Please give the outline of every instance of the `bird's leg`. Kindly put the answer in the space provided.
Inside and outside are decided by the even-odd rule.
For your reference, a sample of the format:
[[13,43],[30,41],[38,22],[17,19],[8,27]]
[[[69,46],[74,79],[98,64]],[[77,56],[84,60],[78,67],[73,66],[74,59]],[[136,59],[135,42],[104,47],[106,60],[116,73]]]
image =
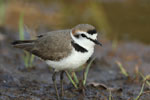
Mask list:
[[65,96],[64,95],[63,83],[64,75],[64,71],[61,71],[60,76],[61,89],[61,97]]
[[56,73],[58,72],[54,72],[52,76],[52,79],[54,86],[56,92],[57,100],[60,100],[59,94],[57,89],[56,80]]

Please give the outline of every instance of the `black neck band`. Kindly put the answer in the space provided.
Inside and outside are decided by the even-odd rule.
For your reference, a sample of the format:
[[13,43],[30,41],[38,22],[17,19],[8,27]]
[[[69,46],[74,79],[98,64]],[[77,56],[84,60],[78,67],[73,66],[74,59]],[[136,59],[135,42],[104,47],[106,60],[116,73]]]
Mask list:
[[72,46],[74,47],[76,51],[84,53],[89,51],[88,50],[82,47],[78,44],[73,41],[71,41]]

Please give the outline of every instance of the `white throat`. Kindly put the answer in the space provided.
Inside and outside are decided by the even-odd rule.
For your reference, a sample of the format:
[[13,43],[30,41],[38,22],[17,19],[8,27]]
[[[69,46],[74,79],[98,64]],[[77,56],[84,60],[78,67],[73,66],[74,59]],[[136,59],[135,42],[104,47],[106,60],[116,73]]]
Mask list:
[[[72,38],[74,41],[75,42],[82,47],[88,50],[92,48],[93,50],[95,45],[92,41],[91,41],[85,38],[79,39],[75,38],[72,33],[71,31],[70,34]],[[84,33],[87,35],[87,33],[85,32],[81,32]],[[95,35],[94,38],[96,37]],[[89,37],[89,36],[88,35],[88,37]]]

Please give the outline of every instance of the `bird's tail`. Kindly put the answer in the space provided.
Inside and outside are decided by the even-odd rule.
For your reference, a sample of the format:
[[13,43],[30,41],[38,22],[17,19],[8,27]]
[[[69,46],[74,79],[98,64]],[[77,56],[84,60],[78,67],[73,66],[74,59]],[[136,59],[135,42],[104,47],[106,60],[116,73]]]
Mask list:
[[34,41],[36,40],[17,40],[11,43],[14,47],[22,49],[29,51],[32,50],[33,46],[34,48]]

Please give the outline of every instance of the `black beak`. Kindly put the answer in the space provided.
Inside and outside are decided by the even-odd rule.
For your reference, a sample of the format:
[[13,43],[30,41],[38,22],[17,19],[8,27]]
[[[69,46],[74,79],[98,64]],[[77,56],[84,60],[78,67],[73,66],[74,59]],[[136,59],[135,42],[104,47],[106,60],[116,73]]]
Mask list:
[[97,40],[94,40],[94,43],[101,46],[103,45]]

